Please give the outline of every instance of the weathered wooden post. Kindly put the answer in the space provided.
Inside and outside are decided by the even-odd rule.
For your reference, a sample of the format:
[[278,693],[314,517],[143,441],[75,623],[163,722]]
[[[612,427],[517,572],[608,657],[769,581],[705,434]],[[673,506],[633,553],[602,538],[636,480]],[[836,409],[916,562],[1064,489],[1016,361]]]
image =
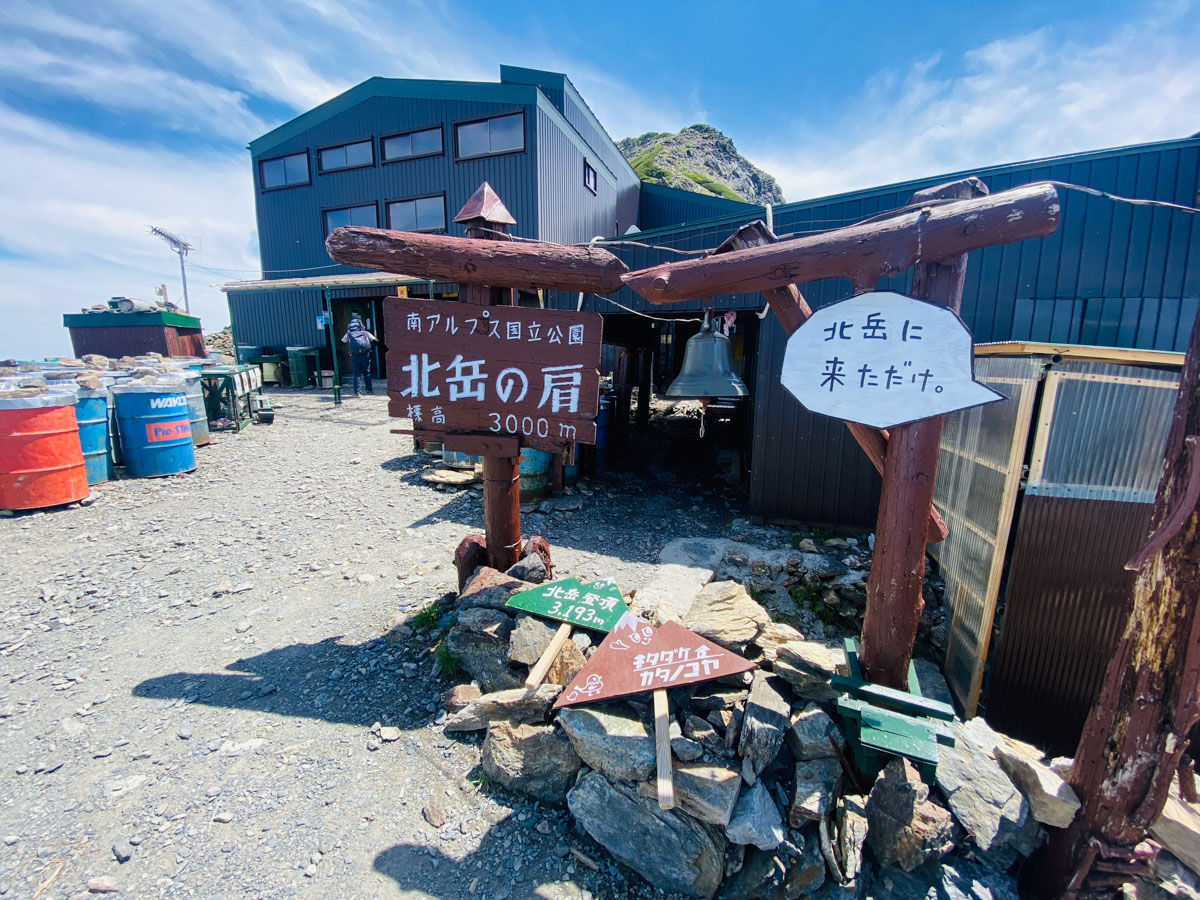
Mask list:
[[[860,662],[867,680],[903,690],[922,608],[928,519],[932,503],[944,416],[935,416],[890,429],[875,536],[875,551],[867,584],[867,602],[862,632]],[[957,314],[960,310],[967,258],[965,254],[949,259],[915,265],[912,296],[946,307]],[[988,190],[978,179],[970,178],[934,189],[913,194],[912,203],[984,196]]]
[[[483,456],[484,507],[487,565],[504,572],[520,559],[521,540],[519,484],[519,455],[513,456]],[[517,224],[514,219],[489,184],[484,182],[453,219],[466,227],[466,237],[484,240],[511,240],[506,234],[507,226]],[[513,305],[512,288],[498,288],[480,284],[466,283],[464,302],[480,306]]]
[[[783,328],[785,335],[790,336],[812,315],[812,310],[797,287],[790,285],[765,289],[761,293]],[[882,476],[889,438],[889,432],[847,421],[846,427],[877,470]],[[715,250],[716,254],[777,243],[778,239],[760,220],[741,227]],[[939,513],[931,506],[928,511],[926,538],[927,543],[937,543],[946,538],[948,531]]]
[[[459,282],[463,289],[465,305],[399,297],[385,300],[387,341],[393,378],[389,380],[390,414],[412,420],[414,439],[441,440],[447,449],[484,457],[486,538],[468,535],[454,553],[460,584],[483,562],[503,572],[522,555],[519,513],[519,457],[522,446],[557,452],[576,443],[594,443],[602,321],[598,314],[512,306],[514,288],[608,293],[619,288],[626,266],[604,249],[515,242],[504,233],[515,221],[486,181],[454,219],[468,228],[466,238],[353,226],[336,229],[325,242],[331,258],[342,264]],[[534,536],[523,552],[536,552],[552,571],[548,544]]]
[[1083,803],[1070,827],[1052,832],[1040,869],[1038,890],[1043,897],[1072,897],[1087,889],[1114,889],[1136,871],[1140,853],[1134,849],[1163,810],[1179,761],[1188,748],[1188,734],[1200,718],[1200,468],[1200,316],[1194,324],[1181,376],[1151,523],[1151,536],[1145,548],[1126,566],[1138,572],[1127,627],[1106,672],[1104,684],[1086,722],[1068,780]]
[[[665,304],[723,293],[762,290],[791,337],[789,349],[800,327],[812,314],[794,284],[828,278],[847,277],[860,295],[886,276],[916,265],[915,296],[958,311],[966,257],[971,250],[1050,234],[1057,226],[1060,207],[1054,186],[1038,182],[988,197],[979,179],[970,178],[915,194],[911,206],[883,218],[775,244],[764,230],[738,232],[725,252],[701,259],[661,265],[629,274],[622,279],[651,303]],[[921,603],[926,540],[945,537],[944,526],[930,508],[942,420],[937,415],[930,425],[914,421],[934,414],[911,415],[914,424],[894,427],[889,431],[858,425],[850,430],[877,466],[883,464],[884,490],[871,575],[862,660],[869,680],[904,689]],[[867,379],[868,371],[856,370],[853,383],[858,387]],[[942,405],[942,411],[972,405],[974,401]],[[851,373],[839,370],[831,374],[845,384]],[[846,420],[856,419],[853,410],[835,414]],[[839,332],[828,340],[847,338]],[[905,371],[905,381],[917,372]]]

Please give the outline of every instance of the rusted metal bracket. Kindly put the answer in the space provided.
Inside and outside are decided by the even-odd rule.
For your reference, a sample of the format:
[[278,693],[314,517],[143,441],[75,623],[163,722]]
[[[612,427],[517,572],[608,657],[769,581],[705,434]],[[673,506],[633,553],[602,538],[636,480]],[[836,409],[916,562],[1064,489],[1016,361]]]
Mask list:
[[1193,435],[1185,438],[1184,445],[1188,460],[1188,474],[1183,493],[1174,509],[1157,531],[1152,535],[1147,543],[1125,566],[1126,570],[1140,572],[1152,557],[1159,553],[1162,549],[1180,530],[1189,517],[1195,512],[1200,499],[1200,436]]

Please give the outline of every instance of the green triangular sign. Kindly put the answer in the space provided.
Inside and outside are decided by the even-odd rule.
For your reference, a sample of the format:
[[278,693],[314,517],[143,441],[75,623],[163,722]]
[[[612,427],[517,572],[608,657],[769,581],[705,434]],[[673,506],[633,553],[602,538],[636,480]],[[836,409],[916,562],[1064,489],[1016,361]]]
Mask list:
[[616,584],[609,578],[586,585],[574,578],[566,578],[514,594],[507,603],[506,607],[523,610],[538,616],[568,623],[574,626],[607,633],[628,609]]

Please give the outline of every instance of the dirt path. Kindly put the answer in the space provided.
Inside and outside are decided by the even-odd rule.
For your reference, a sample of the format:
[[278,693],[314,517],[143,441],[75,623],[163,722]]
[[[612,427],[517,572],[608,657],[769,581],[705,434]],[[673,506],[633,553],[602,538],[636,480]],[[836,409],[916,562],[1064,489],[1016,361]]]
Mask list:
[[[488,786],[478,767],[478,742],[446,739],[437,698],[452,682],[433,678],[428,631],[399,642],[384,636],[389,625],[456,587],[450,555],[463,535],[483,528],[478,492],[439,493],[419,481],[428,458],[413,453],[410,438],[391,435],[384,396],[365,397],[335,409],[326,393],[275,392],[276,424],[214,439],[191,476],[100,485],[88,507],[0,519],[0,769],[5,787],[0,813],[0,897],[89,897],[88,887],[117,886],[123,896],[410,898],[661,896],[617,866],[556,811]],[[526,530],[547,536],[562,574],[611,575],[630,587],[646,581],[659,547],[680,534],[724,534],[740,511],[720,493],[612,474],[595,480],[580,512],[526,516]],[[400,740],[379,744],[370,730],[375,721],[401,729]],[[595,873],[570,852],[574,848],[601,865]]]

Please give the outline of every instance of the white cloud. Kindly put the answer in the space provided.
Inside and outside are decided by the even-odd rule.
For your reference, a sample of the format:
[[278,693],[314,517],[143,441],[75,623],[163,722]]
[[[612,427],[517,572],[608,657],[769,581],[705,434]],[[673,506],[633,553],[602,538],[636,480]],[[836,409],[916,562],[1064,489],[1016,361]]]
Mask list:
[[[0,106],[0,196],[4,196],[6,214],[0,220],[0,317],[6,324],[3,353],[32,357],[69,353],[68,336],[61,326],[61,315],[120,294],[152,299],[154,287],[162,281],[176,303],[181,297],[177,259],[162,242],[146,233],[146,225],[155,224],[202,242],[204,250],[198,262],[213,259],[223,265],[251,269],[258,263],[253,251],[254,221],[250,173],[245,154],[209,152],[187,155],[154,147],[105,140]],[[192,306],[209,331],[221,327],[228,318],[223,295],[207,286],[220,278],[188,275]]]
[[47,92],[85,101],[113,111],[153,113],[158,127],[183,132],[203,133],[243,141],[266,130],[264,123],[246,107],[246,96],[242,93],[181,76],[175,73],[130,62],[115,64],[67,51],[56,53],[38,47],[26,39],[19,38],[6,45],[0,44],[0,73],[11,82],[32,83]]
[[738,140],[744,153],[779,180],[788,200],[798,200],[981,166],[1188,135],[1200,129],[1200,58],[1195,54],[1200,28],[1187,4],[1157,9],[1150,18],[1114,29],[1104,40],[1089,47],[1050,27],[995,40],[964,54],[965,75],[954,78],[943,73],[955,61],[936,56],[917,62],[904,72],[884,71],[866,83],[836,122],[821,127],[819,134],[802,122],[783,138],[755,134]]

